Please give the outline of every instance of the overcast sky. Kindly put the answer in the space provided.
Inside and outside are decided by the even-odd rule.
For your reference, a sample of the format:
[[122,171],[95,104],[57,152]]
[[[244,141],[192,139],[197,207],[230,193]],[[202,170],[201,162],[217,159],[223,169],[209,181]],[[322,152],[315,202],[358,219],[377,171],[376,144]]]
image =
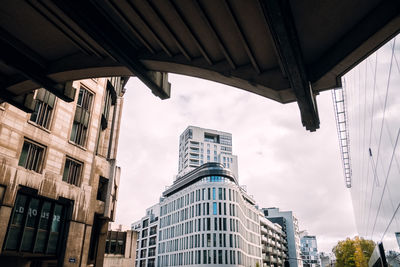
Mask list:
[[116,223],[129,226],[143,216],[147,207],[157,203],[165,186],[171,185],[177,172],[179,135],[190,125],[229,132],[233,135],[233,154],[238,155],[239,173],[239,184],[247,186],[248,193],[254,197],[259,207],[278,207],[282,210],[292,210],[299,220],[300,230],[308,230],[309,234],[317,236],[319,251],[330,252],[337,241],[356,235],[350,192],[345,186],[340,158],[332,101],[330,92],[323,92],[317,99],[321,123],[320,129],[313,133],[309,132],[302,126],[298,107],[296,103],[283,105],[263,97],[239,89],[216,83],[195,78],[169,74],[169,80],[172,85],[171,99],[161,100],[153,95],[150,90],[135,78],[131,78],[126,87],[118,154],[118,164],[122,169]]

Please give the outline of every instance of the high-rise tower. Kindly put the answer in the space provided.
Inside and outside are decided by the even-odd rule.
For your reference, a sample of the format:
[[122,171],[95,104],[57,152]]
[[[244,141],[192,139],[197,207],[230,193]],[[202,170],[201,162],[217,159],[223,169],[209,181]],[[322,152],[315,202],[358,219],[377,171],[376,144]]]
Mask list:
[[179,159],[178,176],[182,176],[205,163],[210,162],[215,162],[220,163],[225,167],[231,170],[238,179],[238,169],[237,156],[232,154],[232,134],[225,132],[192,126],[188,126],[186,130],[180,135],[179,150]]

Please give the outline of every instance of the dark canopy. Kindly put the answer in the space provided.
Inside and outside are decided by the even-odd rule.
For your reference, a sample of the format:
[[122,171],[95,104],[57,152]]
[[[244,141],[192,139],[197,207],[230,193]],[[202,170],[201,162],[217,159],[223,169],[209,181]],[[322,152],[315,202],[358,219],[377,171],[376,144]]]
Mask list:
[[340,86],[340,77],[348,70],[398,32],[400,28],[399,8],[400,1],[364,0],[338,0],[334,1],[308,0],[119,0],[89,0],[83,1],[47,0],[39,1],[5,0],[0,2],[0,72],[1,98],[25,110],[29,110],[32,105],[32,90],[42,86],[66,101],[72,101],[74,94],[69,81],[93,77],[112,76],[137,76],[158,96],[163,99],[170,97],[170,88],[166,73],[177,73],[207,79],[237,87],[283,103],[297,101],[300,109],[303,126],[312,131],[320,127],[315,97],[320,91]]

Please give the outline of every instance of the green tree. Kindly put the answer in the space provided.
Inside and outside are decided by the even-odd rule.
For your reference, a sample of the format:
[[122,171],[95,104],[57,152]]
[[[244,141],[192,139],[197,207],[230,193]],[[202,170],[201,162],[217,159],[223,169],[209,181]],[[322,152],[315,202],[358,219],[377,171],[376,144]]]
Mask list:
[[371,240],[366,240],[357,236],[353,239],[348,238],[343,241],[339,241],[338,243],[332,250],[336,257],[336,267],[367,267],[369,259],[375,247],[375,243]]

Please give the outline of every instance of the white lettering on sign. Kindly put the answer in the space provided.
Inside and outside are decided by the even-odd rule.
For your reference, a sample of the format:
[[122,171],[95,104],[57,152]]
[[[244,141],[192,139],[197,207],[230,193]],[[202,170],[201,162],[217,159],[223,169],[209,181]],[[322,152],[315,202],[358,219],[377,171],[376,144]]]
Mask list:
[[[38,213],[38,210],[36,209],[29,208],[27,213],[29,217],[36,217]],[[41,213],[40,217],[44,219],[48,220],[50,216],[50,213],[48,212],[41,212]],[[24,207],[20,206],[21,207],[16,207],[15,212],[17,213],[24,214]],[[60,215],[53,214],[53,221],[55,221],[59,222],[60,220]]]

